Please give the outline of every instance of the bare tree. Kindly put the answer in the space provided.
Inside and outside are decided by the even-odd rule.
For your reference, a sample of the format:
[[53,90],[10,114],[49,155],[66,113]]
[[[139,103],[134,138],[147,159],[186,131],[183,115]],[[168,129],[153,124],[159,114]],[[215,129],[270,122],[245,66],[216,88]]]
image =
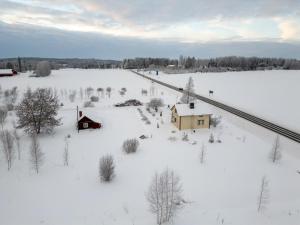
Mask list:
[[123,146],[122,147],[124,152],[127,153],[134,153],[136,152],[139,145],[139,141],[136,139],[127,139],[129,140],[125,140],[123,143]]
[[43,131],[51,132],[55,126],[60,126],[60,119],[55,118],[57,114],[59,107],[58,99],[56,95],[54,95],[50,89],[41,89],[39,88],[33,92],[29,88],[24,95],[24,97],[20,104],[17,107],[17,111],[16,113],[18,117],[18,128],[25,128],[25,132],[32,133],[38,134]]
[[39,173],[39,170],[43,163],[44,159],[44,154],[41,150],[37,135],[35,134],[34,133],[31,137],[30,155],[30,160],[32,164],[33,169],[38,173]]
[[282,156],[281,154],[280,147],[280,142],[279,135],[277,135],[274,141],[271,152],[270,153],[270,158],[273,163],[274,163],[280,160]]
[[51,73],[51,67],[49,62],[47,61],[42,61],[37,64],[35,72],[36,72],[36,76],[42,77],[49,76]]
[[269,202],[269,196],[268,181],[266,177],[264,176],[262,179],[259,192],[258,200],[258,204],[257,208],[258,212],[259,212],[264,209],[266,208],[266,206]]
[[78,91],[74,90],[70,92],[72,93],[69,94],[69,98],[70,102],[74,102],[77,94],[77,92]]
[[0,123],[2,130],[4,129],[4,125],[7,115],[7,110],[6,109],[2,107],[1,109],[0,107]]
[[110,88],[112,87],[108,87],[107,86],[106,91],[110,99],[112,89]]
[[152,98],[148,104],[148,107],[151,108],[158,110],[156,109],[160,107],[161,107],[165,104],[163,104],[163,100],[159,98]]
[[69,164],[69,148],[68,137],[65,137],[64,142],[65,140],[65,144],[63,156],[64,166],[68,166]]
[[205,147],[204,143],[202,143],[200,155],[200,163],[203,164],[205,160],[206,152],[206,145]]
[[184,92],[183,90],[183,94],[180,100],[181,100],[182,103],[188,104],[189,102],[194,100],[194,97],[190,95],[193,95],[194,93],[194,83],[192,77],[189,77],[188,83],[187,83]]
[[18,154],[18,160],[22,159],[21,158],[21,154],[20,141],[20,136],[17,131],[17,129],[14,129],[13,135],[16,141],[17,148]]
[[102,157],[101,156],[99,163],[99,176],[101,181],[108,182],[112,180],[114,176],[114,171],[115,167],[113,157],[112,155],[106,155]]
[[102,98],[103,96],[103,92],[104,92],[103,88],[99,87],[98,89],[97,87],[98,98],[101,92],[101,94]]
[[180,178],[171,170],[167,169],[160,174],[156,173],[153,178],[148,191],[146,197],[149,203],[150,209],[151,212],[156,215],[156,220],[158,225],[159,225],[165,222],[168,222],[173,219],[177,211],[180,207],[183,200],[181,195],[182,191],[182,187],[180,183]]
[[86,90],[86,94],[89,99],[92,94],[93,94],[94,90],[92,87],[88,87]]
[[0,138],[2,143],[2,147],[5,157],[6,163],[7,161],[7,166],[8,170],[10,170],[12,165],[13,159],[14,161],[15,154],[14,141],[13,137],[10,133],[9,131],[5,130],[0,132]]
[[81,102],[83,100],[84,96],[83,88],[81,86],[80,89],[80,96]]

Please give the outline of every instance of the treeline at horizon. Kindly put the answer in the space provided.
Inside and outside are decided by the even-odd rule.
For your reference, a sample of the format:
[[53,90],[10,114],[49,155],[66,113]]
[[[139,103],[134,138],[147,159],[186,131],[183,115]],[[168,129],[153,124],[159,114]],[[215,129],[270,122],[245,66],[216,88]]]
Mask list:
[[41,61],[47,61],[51,64],[51,69],[72,68],[95,69],[108,69],[113,68],[136,69],[163,70],[168,73],[195,72],[214,72],[237,71],[266,70],[276,70],[280,69],[289,70],[300,70],[300,60],[294,59],[259,57],[248,57],[230,56],[205,59],[198,58],[187,56],[181,56],[177,59],[165,58],[155,58],[147,57],[129,58],[122,61],[114,60],[90,59],[68,58],[63,59],[59,58],[46,58],[28,57],[6,58],[0,59],[0,69],[14,69],[20,72],[31,70],[35,70],[37,63]]
[[52,69],[71,68],[94,69],[98,68],[99,69],[105,69],[116,68],[121,67],[121,61],[113,60],[90,59],[70,58],[48,58],[28,57],[19,57],[15,58],[6,58],[0,59],[0,69],[13,69],[19,72],[35,70],[38,63],[42,61],[48,61]]
[[122,67],[126,69],[162,69],[168,72],[172,73],[177,71],[188,70],[192,72],[212,72],[235,71],[267,70],[279,69],[292,70],[300,70],[300,60],[294,59],[277,58],[257,57],[244,57],[232,56],[222,57],[207,59],[200,59],[193,57],[189,57],[180,56],[179,59],[159,58],[144,58],[124,59],[122,63]]

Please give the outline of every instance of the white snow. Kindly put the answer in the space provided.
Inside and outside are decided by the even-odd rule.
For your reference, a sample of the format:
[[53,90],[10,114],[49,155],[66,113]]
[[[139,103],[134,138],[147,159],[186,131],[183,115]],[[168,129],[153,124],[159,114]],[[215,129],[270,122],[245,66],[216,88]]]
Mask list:
[[8,74],[12,73],[12,69],[0,69],[0,74]]
[[188,104],[175,104],[175,107],[179,116],[200,115],[206,115],[214,113],[212,109],[213,107],[207,104],[201,102],[197,102],[194,104],[194,108],[190,108],[190,105]]
[[[195,92],[202,95],[240,109],[263,118],[271,122],[284,126],[297,132],[300,132],[300,118],[299,114],[300,110],[300,104],[298,103],[300,94],[300,90],[299,86],[300,82],[300,71],[298,70],[293,71],[289,70],[273,70],[271,71],[227,72],[225,73],[204,73],[182,74],[164,74],[160,72],[158,76],[145,73],[146,74],[162,81],[184,88],[187,82],[189,77],[193,78],[195,86]],[[214,92],[213,96],[209,96],[209,90],[213,90]]]
[[[52,135],[40,135],[40,141],[45,157],[45,162],[38,175],[32,170],[29,161],[29,137],[24,133],[21,138],[22,158],[14,161],[11,171],[7,171],[3,155],[0,151],[0,225],[40,224],[79,225],[83,224],[126,225],[138,224],[151,225],[155,224],[155,216],[150,213],[145,196],[150,182],[155,172],[168,168],[172,169],[181,177],[184,198],[187,202],[174,220],[174,225],[191,224],[199,224],[214,225],[218,224],[245,225],[298,225],[300,220],[300,199],[298,195],[300,189],[299,158],[292,154],[300,151],[300,146],[281,137],[283,159],[278,164],[272,164],[268,157],[275,135],[233,116],[224,114],[221,125],[217,128],[198,130],[194,133],[188,130],[189,142],[181,141],[183,132],[179,132],[170,122],[170,110],[167,105],[171,106],[180,98],[179,94],[143,79],[128,71],[120,70],[88,70],[70,69],[55,71],[50,77],[40,78],[30,78],[27,73],[19,76],[0,78],[0,84],[3,90],[17,85],[22,93],[28,88],[47,87],[56,88],[60,100],[65,105],[58,111],[63,123]],[[113,91],[110,99],[106,94],[93,108],[84,108],[83,112],[98,116],[103,125],[102,129],[77,132],[75,128],[76,114],[76,105],[82,106],[87,99],[81,100],[79,92],[74,103],[70,102],[64,91],[84,89],[90,86],[94,88],[111,86]],[[141,119],[136,107],[113,107],[113,104],[134,98],[147,103],[151,97],[161,97],[166,104],[162,109],[162,117],[157,113],[153,116],[143,107],[139,107],[152,123],[148,126]],[[99,158],[108,153],[114,156],[116,167],[116,178],[110,183],[100,183],[98,176],[98,166]],[[261,179],[265,175],[269,181],[270,200],[264,212],[257,213],[257,200]],[[143,134],[150,137],[141,141],[138,153],[127,155],[123,153],[121,147],[124,139],[138,137]],[[71,134],[69,141],[70,161],[68,167],[63,166],[64,136]],[[202,143],[206,144],[206,156],[204,164],[200,164],[199,156]],[[4,127],[11,129],[15,115],[11,112]],[[216,139],[220,138],[222,143],[208,144],[208,138],[212,132]],[[118,92],[124,86],[128,91],[123,98]],[[148,96],[141,96],[141,88],[148,90]],[[149,96],[149,89],[154,85],[154,96]],[[215,93],[217,97],[222,85],[219,83]],[[216,108],[214,114],[222,114]],[[224,80],[222,74],[219,79]],[[246,80],[251,79],[244,75]],[[179,77],[178,80],[186,80]],[[174,141],[170,141],[171,136]]]

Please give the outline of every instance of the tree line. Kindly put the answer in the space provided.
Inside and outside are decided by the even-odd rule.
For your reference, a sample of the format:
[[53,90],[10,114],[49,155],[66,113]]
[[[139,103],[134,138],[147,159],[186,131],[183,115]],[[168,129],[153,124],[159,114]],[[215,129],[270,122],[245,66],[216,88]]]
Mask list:
[[39,62],[43,61],[47,61],[50,63],[51,69],[70,68],[94,69],[98,68],[101,69],[112,68],[116,68],[120,67],[120,61],[114,60],[87,59],[83,59],[73,58],[68,59],[46,58],[36,58],[26,57],[22,58],[18,57],[19,58],[6,58],[0,59],[0,69],[13,69],[19,72],[23,72],[27,71],[36,70],[36,68]]
[[166,69],[167,71],[186,70],[191,70],[195,72],[212,72],[235,71],[265,70],[277,69],[296,70],[300,69],[300,60],[295,59],[275,58],[244,57],[233,56],[213,58],[209,59],[201,59],[193,57],[188,57],[180,56],[179,59],[157,58],[146,58],[124,59],[122,63],[123,68],[128,69],[142,69],[146,68],[153,69]]

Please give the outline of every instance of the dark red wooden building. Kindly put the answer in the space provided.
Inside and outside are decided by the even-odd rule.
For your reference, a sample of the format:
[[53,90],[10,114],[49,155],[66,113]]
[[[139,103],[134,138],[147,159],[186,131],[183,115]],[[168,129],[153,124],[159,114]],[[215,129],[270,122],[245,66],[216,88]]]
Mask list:
[[93,121],[93,120],[88,117],[84,115],[83,115],[82,111],[79,111],[78,125],[76,126],[78,126],[78,130],[89,129],[97,129],[101,128],[101,123]]
[[12,69],[0,69],[0,77],[8,76],[12,76],[17,75],[17,71]]

